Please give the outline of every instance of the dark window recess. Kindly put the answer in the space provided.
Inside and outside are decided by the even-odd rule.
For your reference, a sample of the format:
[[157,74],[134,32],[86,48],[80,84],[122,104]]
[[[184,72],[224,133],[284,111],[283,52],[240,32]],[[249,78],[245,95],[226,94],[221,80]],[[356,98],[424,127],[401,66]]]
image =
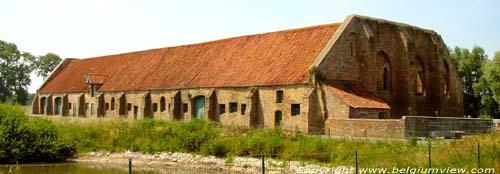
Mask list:
[[359,112],[359,118],[367,118],[368,116],[369,115],[365,112],[361,112],[360,114]]
[[172,104],[168,103],[168,108],[169,112],[171,109],[171,105]]
[[131,103],[128,103],[127,106],[127,110],[130,111],[131,111],[132,107]]
[[106,103],[105,105],[105,109],[108,110],[109,110],[109,105],[110,107],[109,103]]
[[113,98],[111,98],[111,110],[114,110],[115,108],[115,99]]
[[71,109],[72,107],[70,103],[68,106],[68,109]]
[[294,116],[300,115],[300,104],[291,104],[291,115]]
[[88,110],[90,104],[89,103],[85,103],[85,110]]
[[187,103],[183,103],[183,111],[185,114],[188,110],[188,104]]
[[246,109],[246,104],[241,104],[241,115],[245,115]]
[[153,103],[153,112],[157,112],[158,110],[158,104],[157,103]]
[[379,119],[384,119],[388,118],[388,116],[387,112],[379,112]]
[[224,114],[226,111],[225,106],[226,108],[225,104],[219,104],[219,114]]
[[166,102],[164,97],[161,97],[160,102],[160,111],[163,112],[166,110]]
[[284,94],[282,90],[278,90],[276,93],[276,103],[282,103],[283,102]]
[[231,102],[230,104],[229,102],[230,108],[230,113],[234,113],[237,112],[237,103]]

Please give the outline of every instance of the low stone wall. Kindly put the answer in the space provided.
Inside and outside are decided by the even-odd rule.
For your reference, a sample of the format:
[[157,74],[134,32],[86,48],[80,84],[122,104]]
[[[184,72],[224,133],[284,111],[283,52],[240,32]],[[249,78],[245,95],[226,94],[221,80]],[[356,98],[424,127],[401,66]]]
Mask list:
[[330,119],[325,122],[325,133],[333,135],[345,136],[352,137],[362,137],[385,138],[404,138],[405,130],[405,123],[404,119]]

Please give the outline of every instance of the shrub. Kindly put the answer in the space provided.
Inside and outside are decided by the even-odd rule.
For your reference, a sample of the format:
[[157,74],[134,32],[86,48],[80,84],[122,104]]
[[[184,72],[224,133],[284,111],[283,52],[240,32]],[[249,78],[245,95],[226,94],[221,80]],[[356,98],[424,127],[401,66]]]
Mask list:
[[20,106],[15,106],[4,104],[0,104],[0,163],[14,163],[19,162],[23,163],[40,162],[61,162],[71,157],[76,153],[76,149],[74,145],[68,141],[62,138],[61,139],[57,133],[56,128],[50,121],[44,119],[38,118],[29,119]]

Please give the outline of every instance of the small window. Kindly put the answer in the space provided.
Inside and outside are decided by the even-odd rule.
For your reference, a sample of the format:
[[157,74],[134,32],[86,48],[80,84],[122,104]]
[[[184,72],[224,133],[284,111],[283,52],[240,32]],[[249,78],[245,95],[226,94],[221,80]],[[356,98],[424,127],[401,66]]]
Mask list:
[[300,115],[300,104],[291,104],[291,115],[294,116]]
[[131,103],[128,103],[127,106],[127,110],[130,111],[131,111],[132,107]]
[[185,114],[188,110],[188,104],[187,103],[183,103],[183,111]]
[[388,116],[387,112],[379,112],[379,116],[378,114],[379,119],[384,119],[388,118]]
[[246,109],[246,104],[241,104],[241,115],[245,115]]
[[68,106],[68,109],[71,109],[72,107],[70,103]]
[[168,103],[168,108],[169,112],[171,109],[171,105],[172,104]]
[[276,93],[276,103],[282,103],[283,102],[284,94],[282,90],[278,90]]
[[157,103],[153,103],[153,112],[157,112],[158,110],[158,104]]
[[115,110],[115,99],[113,98],[111,98],[111,110]]
[[85,103],[85,108],[83,109],[88,110],[90,104],[89,103]]
[[105,109],[108,110],[109,110],[109,103],[106,103],[105,105]]
[[359,114],[359,118],[367,118],[368,116],[369,115],[365,112],[360,112]]
[[225,104],[219,104],[219,113],[220,115],[225,113],[226,112],[225,108]]
[[230,113],[234,113],[237,112],[237,103],[233,102],[229,103],[230,105]]

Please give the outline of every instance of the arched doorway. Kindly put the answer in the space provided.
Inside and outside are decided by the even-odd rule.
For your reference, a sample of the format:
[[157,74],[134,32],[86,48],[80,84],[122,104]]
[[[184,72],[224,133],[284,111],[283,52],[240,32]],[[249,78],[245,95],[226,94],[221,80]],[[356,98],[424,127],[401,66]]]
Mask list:
[[55,103],[54,114],[57,115],[61,114],[62,108],[62,101],[61,97],[56,97],[55,99]]
[[197,96],[199,97],[195,97],[193,101],[194,103],[194,114],[195,118],[199,119],[203,119],[205,107],[205,97],[203,96]]
[[275,111],[275,127],[281,127],[282,123],[282,112],[280,111]]

